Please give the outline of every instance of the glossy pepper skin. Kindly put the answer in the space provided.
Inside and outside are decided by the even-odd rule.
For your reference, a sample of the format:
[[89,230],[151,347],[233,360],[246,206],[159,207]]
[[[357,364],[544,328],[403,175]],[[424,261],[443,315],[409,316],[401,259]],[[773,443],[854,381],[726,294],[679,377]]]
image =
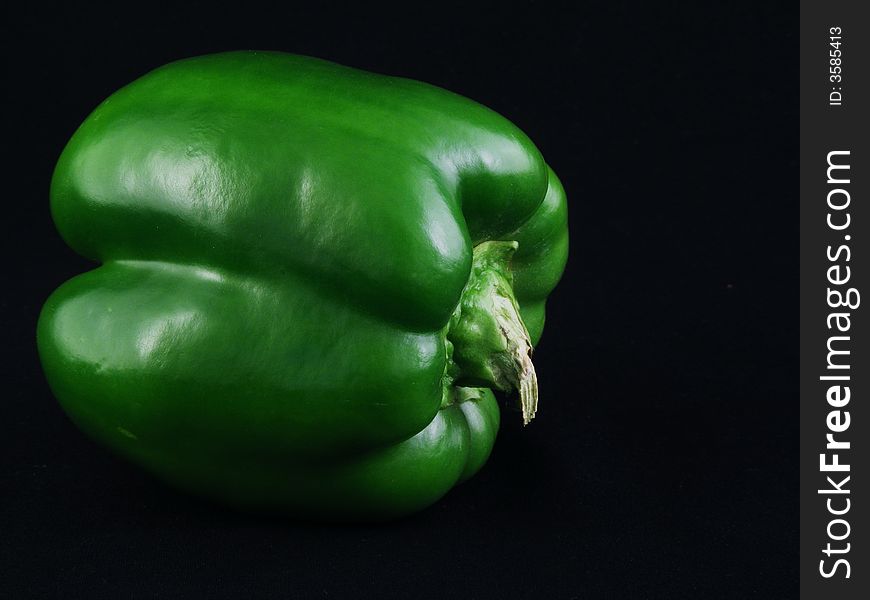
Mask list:
[[566,204],[562,186],[529,139],[506,119],[470,100],[423,83],[363,72],[312,58],[277,53],[235,52],[179,61],[157,69],[112,95],[87,118],[64,149],[51,182],[51,210],[60,234],[73,249],[101,265],[65,283],[46,301],[38,326],[38,346],[49,385],[73,421],[93,438],[180,488],[246,509],[275,511],[302,518],[361,520],[392,518],[421,509],[476,472],[488,458],[500,421],[491,387],[507,391],[521,379],[523,340],[512,343],[498,315],[490,317],[487,306],[501,306],[520,337],[536,344],[543,328],[545,299],[561,275],[567,256]]

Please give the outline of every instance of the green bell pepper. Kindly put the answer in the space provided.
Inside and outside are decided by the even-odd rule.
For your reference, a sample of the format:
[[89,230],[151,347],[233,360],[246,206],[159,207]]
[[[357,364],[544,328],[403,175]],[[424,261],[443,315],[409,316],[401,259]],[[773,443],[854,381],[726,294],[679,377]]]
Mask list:
[[468,99],[420,82],[362,72],[317,59],[270,52],[233,52],[179,61],[155,70],[112,95],[87,118],[64,149],[51,182],[51,212],[62,237],[75,251],[102,264],[62,285],[45,303],[38,325],[38,347],[49,385],[73,421],[90,436],[178,487],[240,507],[324,519],[383,519],[411,513],[432,503],[476,472],[488,458],[500,421],[493,390],[518,390],[526,423],[537,408],[537,382],[529,355],[543,328],[545,299],[560,278],[567,256],[566,204],[562,186],[529,139],[503,117]]

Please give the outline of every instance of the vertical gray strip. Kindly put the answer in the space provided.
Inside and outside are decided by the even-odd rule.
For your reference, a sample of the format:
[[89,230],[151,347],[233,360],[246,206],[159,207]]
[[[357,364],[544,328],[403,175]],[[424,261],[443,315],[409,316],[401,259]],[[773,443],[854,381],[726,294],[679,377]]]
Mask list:
[[800,52],[800,122],[801,300],[800,319],[801,500],[800,523],[801,599],[864,599],[870,586],[870,534],[867,516],[870,511],[868,491],[870,448],[870,397],[870,283],[870,156],[868,140],[870,60],[870,24],[866,0],[836,1],[801,1]]

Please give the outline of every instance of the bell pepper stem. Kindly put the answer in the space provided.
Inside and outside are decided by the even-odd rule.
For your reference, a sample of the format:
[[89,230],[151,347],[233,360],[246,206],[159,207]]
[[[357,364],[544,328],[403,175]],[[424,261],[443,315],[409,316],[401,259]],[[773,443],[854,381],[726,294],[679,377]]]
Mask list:
[[521,317],[519,306],[513,293],[510,261],[519,245],[514,241],[488,241],[474,247],[471,275],[450,323],[447,336],[452,345],[452,368],[456,373],[455,384],[487,386],[506,392],[518,390],[524,425],[528,424],[536,415],[538,400],[537,378],[531,358],[533,351],[528,331]]

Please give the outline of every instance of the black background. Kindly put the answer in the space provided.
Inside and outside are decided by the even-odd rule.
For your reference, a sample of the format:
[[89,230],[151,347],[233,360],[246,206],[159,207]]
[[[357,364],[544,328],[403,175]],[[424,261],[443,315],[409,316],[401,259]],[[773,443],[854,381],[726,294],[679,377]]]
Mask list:
[[[424,3],[386,11],[335,4],[286,4],[279,12],[244,3],[228,8],[148,4],[106,9],[31,5],[4,18],[5,105],[3,360],[6,372],[1,419],[0,596],[18,597],[306,597],[796,598],[798,579],[798,211],[798,9],[791,3],[585,3],[570,10],[528,2],[482,10]],[[151,69],[181,57],[249,47],[309,54],[368,70],[424,80],[473,98],[507,116],[531,136],[561,178],[569,196],[572,252],[563,281],[550,298],[547,329],[535,356],[543,394],[538,419],[524,430],[517,415],[507,415],[491,459],[481,473],[423,513],[389,525],[345,527],[312,526],[238,514],[180,495],[105,452],[74,429],[51,395],[40,371],[33,333],[40,305],[61,282],[92,266],[62,244],[48,213],[48,184],[55,160],[77,126],[103,98]]]

